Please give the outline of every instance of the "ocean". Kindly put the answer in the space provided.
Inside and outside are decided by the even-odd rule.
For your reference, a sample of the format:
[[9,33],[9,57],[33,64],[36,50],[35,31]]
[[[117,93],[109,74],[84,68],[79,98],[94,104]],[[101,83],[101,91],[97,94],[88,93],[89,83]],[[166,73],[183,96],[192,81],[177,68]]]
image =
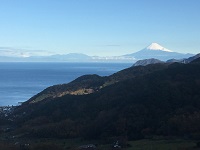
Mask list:
[[80,76],[88,74],[96,74],[102,76],[107,76],[112,74],[123,69],[130,67],[133,64],[127,63],[24,63],[26,62],[20,63],[21,62],[13,63],[9,63],[0,63],[0,106],[5,106],[18,105],[18,103],[23,102],[27,100],[36,94],[40,92],[46,88],[53,85],[59,84],[68,83],[73,80]]

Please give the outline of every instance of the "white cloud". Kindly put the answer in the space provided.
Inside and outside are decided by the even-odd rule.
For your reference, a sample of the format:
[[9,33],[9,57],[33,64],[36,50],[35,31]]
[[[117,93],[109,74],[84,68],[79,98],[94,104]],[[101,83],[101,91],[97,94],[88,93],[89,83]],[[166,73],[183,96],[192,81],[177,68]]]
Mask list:
[[0,56],[4,56],[15,57],[23,57],[38,56],[45,56],[52,55],[53,53],[43,50],[33,50],[23,49],[19,49],[8,47],[0,47]]

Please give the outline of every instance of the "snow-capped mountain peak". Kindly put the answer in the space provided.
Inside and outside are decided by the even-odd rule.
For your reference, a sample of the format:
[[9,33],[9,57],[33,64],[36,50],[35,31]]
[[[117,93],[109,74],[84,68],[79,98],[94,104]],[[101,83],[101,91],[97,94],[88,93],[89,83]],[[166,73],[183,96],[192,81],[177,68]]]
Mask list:
[[157,43],[153,43],[147,47],[145,48],[148,50],[159,50],[169,52],[174,52],[170,50],[163,47]]

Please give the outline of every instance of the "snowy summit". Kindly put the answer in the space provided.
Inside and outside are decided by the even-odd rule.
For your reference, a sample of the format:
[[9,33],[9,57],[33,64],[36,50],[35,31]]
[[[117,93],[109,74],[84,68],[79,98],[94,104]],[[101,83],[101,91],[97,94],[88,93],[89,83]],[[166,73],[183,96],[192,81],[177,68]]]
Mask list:
[[159,50],[169,52],[174,52],[170,50],[163,47],[157,43],[153,43],[147,47],[145,48],[148,50]]
[[151,44],[145,48],[141,50],[134,53],[125,55],[127,57],[131,57],[135,59],[136,60],[149,59],[153,59],[151,58],[157,59],[162,61],[166,61],[170,59],[181,59],[193,56],[193,54],[186,54],[174,52],[171,50],[167,49],[160,45],[156,43],[153,43]]

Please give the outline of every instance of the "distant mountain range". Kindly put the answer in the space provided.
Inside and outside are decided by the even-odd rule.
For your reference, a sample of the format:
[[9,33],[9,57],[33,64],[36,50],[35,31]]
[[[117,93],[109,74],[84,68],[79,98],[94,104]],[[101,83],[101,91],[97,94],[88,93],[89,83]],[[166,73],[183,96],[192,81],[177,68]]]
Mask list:
[[61,55],[41,56],[35,56],[25,57],[23,56],[19,57],[4,56],[0,56],[0,62],[136,62],[137,60],[148,59],[152,58],[161,60],[162,61],[166,61],[170,59],[182,59],[187,58],[193,56],[193,54],[186,54],[174,52],[171,50],[165,48],[156,43],[152,43],[152,44],[145,48],[137,52],[120,56],[109,56],[105,57],[95,56],[89,56],[85,54],[75,53],[73,53]]
[[135,66],[145,66],[151,64],[166,63],[176,63],[174,62],[180,63],[187,64],[199,58],[200,58],[200,54],[198,54],[196,55],[188,58],[182,59],[177,60],[179,59],[171,59],[165,62],[157,59],[152,58],[148,59],[139,60],[134,64],[132,65]]
[[61,55],[57,54],[59,55],[43,56],[38,56],[22,57],[14,57],[4,56],[0,56],[0,62],[80,62],[78,61],[82,62],[86,61],[87,62],[92,61],[92,58],[89,56],[84,54],[74,53],[70,53],[65,55]]

